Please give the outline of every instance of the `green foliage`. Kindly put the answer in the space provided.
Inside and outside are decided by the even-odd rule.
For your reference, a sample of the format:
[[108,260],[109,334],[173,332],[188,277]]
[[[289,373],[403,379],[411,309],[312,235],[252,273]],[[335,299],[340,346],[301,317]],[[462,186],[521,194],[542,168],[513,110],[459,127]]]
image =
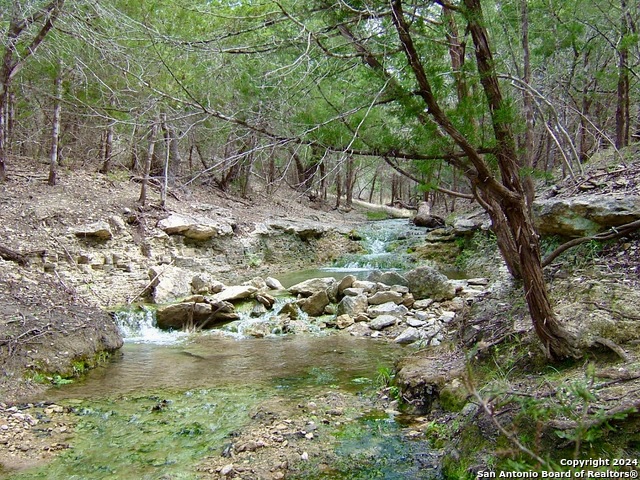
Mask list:
[[401,400],[401,392],[399,387],[395,383],[395,371],[388,367],[378,367],[378,374],[376,378],[376,384],[379,389],[384,391],[389,397],[395,400]]
[[[493,356],[492,361],[495,373],[484,377],[489,384],[483,389],[483,396],[491,399],[491,409],[516,412],[507,425],[498,416],[493,420],[501,423],[513,438],[501,437],[494,448],[512,452],[507,456],[498,459],[496,467],[503,470],[524,471],[563,471],[567,469],[558,463],[561,458],[589,458],[595,456],[603,458],[615,458],[621,454],[626,440],[615,436],[620,424],[612,423],[627,418],[628,412],[613,415],[601,405],[595,378],[595,369],[592,364],[586,365],[582,379],[564,375],[553,389],[554,395],[532,395],[518,391],[517,383],[510,376],[512,369],[508,368],[515,360],[521,364],[524,359],[517,360],[518,355],[506,354],[499,357]],[[547,464],[542,466],[524,450],[515,444],[515,440],[545,460]],[[557,439],[548,438],[547,426],[553,423],[568,426],[554,431]]]
[[381,210],[367,210],[366,215],[368,221],[376,221],[385,220],[389,219],[389,215],[385,212]]
[[497,244],[495,236],[492,232],[476,232],[470,237],[456,238],[455,242],[460,251],[455,260],[455,267],[463,271],[469,269],[474,259],[480,257],[485,257],[490,258],[497,251]]

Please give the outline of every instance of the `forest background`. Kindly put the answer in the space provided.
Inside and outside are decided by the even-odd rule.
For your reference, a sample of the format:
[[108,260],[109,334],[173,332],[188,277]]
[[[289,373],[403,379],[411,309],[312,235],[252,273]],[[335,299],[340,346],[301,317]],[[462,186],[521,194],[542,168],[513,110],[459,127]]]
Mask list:
[[530,214],[536,188],[558,167],[568,179],[579,174],[585,161],[601,149],[612,148],[624,162],[621,150],[639,135],[637,67],[640,56],[637,26],[640,10],[638,1],[481,1],[252,1],[53,1],[0,1],[2,43],[0,73],[0,182],[20,173],[21,157],[47,158],[49,184],[56,184],[58,169],[93,165],[105,175],[129,175],[141,181],[140,204],[145,205],[147,184],[156,183],[165,195],[169,187],[188,189],[194,182],[246,197],[256,183],[273,192],[286,185],[302,193],[349,209],[354,198],[413,206],[422,199],[452,210],[458,197],[476,200],[489,214],[500,251],[512,275],[523,282],[525,297],[536,331],[551,359],[579,355],[573,337],[556,321],[542,274],[539,239]]

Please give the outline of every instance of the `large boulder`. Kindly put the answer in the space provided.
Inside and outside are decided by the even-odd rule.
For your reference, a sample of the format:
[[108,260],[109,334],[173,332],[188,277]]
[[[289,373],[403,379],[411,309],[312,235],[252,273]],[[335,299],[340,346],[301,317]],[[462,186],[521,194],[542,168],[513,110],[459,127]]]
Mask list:
[[265,224],[263,228],[266,228],[266,232],[273,231],[280,231],[292,235],[298,236],[300,239],[305,240],[316,238],[320,238],[330,231],[339,228],[335,226],[313,220],[290,220],[271,220]]
[[428,266],[423,266],[415,269],[405,274],[410,292],[411,292],[416,300],[431,298],[436,301],[450,300],[455,297],[456,290],[454,285],[448,281],[447,277],[433,268]]
[[96,240],[103,241],[111,239],[113,235],[110,224],[105,221],[98,221],[93,223],[83,225],[77,227],[72,230],[75,236],[82,238],[88,238]]
[[308,297],[322,291],[326,292],[330,297],[335,294],[337,286],[336,278],[332,277],[328,277],[324,278],[315,278],[304,281],[289,287],[288,291],[294,295],[300,295],[304,297]]
[[377,270],[370,273],[367,278],[368,281],[383,283],[383,284],[391,286],[397,285],[402,286],[406,286],[407,282],[406,278],[402,275],[398,273],[393,271],[385,272],[377,271]]
[[233,225],[225,221],[212,219],[207,217],[173,213],[168,217],[158,222],[157,226],[168,234],[179,234],[191,239],[199,241],[204,241],[216,237],[227,236],[233,234]]
[[258,290],[257,288],[251,285],[241,285],[237,286],[230,286],[210,297],[212,301],[224,301],[228,302],[237,300],[241,300],[250,298],[254,296]]
[[459,236],[471,236],[474,232],[484,230],[489,230],[491,226],[491,222],[487,214],[484,212],[473,212],[469,214],[458,217],[452,222],[452,230],[454,235]]
[[564,237],[579,237],[592,235],[608,228],[622,225],[640,219],[640,196],[633,195],[608,194],[610,195],[586,195],[577,197],[544,199],[535,201],[533,207],[536,225],[540,233],[546,235],[558,235]]
[[320,291],[307,298],[302,299],[297,303],[301,310],[311,316],[319,316],[323,314],[330,301],[326,291]]
[[358,314],[362,314],[366,312],[368,307],[368,303],[366,295],[362,294],[352,296],[346,296],[342,299],[338,305],[337,312],[338,315],[346,314],[352,317],[356,317]]
[[156,312],[156,321],[159,328],[164,329],[175,329],[179,330],[201,328],[210,328],[219,323],[238,319],[239,315],[235,311],[233,305],[227,302],[209,303],[187,302],[183,302],[159,307]]
[[168,303],[184,297],[192,293],[192,287],[193,273],[178,267],[167,265],[152,266],[149,271],[149,276],[152,290],[151,295],[152,301],[159,304]]
[[380,291],[368,298],[368,303],[371,305],[379,305],[385,303],[392,302],[396,304],[401,304],[403,301],[403,294],[395,291]]
[[400,388],[402,396],[415,414],[427,414],[431,409],[435,401],[439,399],[441,392],[452,382],[463,377],[465,373],[465,357],[463,352],[453,351],[449,348],[440,346],[427,349],[406,358],[399,363],[396,378],[396,383]]

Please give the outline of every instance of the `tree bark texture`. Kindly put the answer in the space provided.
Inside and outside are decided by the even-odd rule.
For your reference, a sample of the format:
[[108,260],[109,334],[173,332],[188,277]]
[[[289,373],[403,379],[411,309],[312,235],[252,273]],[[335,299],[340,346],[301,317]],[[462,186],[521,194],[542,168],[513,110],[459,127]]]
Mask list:
[[147,190],[149,179],[152,161],[154,156],[156,139],[158,130],[158,123],[154,122],[151,129],[147,151],[145,159],[144,169],[140,195],[139,199],[139,203],[143,206],[145,206],[147,198]]
[[62,62],[60,61],[58,65],[58,71],[55,78],[54,85],[54,105],[52,123],[51,145],[50,154],[50,168],[48,180],[48,183],[51,187],[55,185],[57,181],[57,174],[58,160],[59,144],[61,117],[62,101],[62,92],[63,70]]

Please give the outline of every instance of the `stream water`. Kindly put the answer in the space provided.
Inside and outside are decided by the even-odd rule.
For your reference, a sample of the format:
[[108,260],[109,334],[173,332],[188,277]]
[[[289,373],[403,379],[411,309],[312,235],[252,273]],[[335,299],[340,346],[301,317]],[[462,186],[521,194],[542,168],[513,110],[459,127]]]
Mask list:
[[[287,405],[304,404],[329,394],[340,394],[354,422],[339,422],[325,429],[326,447],[338,461],[329,474],[312,466],[286,478],[315,479],[336,478],[427,479],[439,477],[419,460],[429,453],[429,447],[424,441],[409,439],[397,413],[373,409],[381,377],[388,374],[397,358],[411,353],[411,349],[379,340],[358,338],[343,334],[309,334],[260,338],[245,338],[219,331],[195,334],[161,332],[153,327],[153,314],[149,311],[130,316],[122,326],[126,340],[121,352],[109,363],[92,371],[83,380],[49,390],[42,400],[69,407],[77,418],[71,449],[64,451],[47,467],[11,475],[7,479],[183,479],[218,478],[200,474],[196,468],[206,456],[219,456],[234,433],[251,426],[253,412],[266,402]],[[367,257],[324,272],[338,278],[349,272],[364,272],[381,265],[373,263],[387,254],[389,242],[397,238],[385,232],[385,239],[365,237],[371,246]],[[406,227],[406,220],[391,225]],[[282,283],[295,283],[290,278]]]

